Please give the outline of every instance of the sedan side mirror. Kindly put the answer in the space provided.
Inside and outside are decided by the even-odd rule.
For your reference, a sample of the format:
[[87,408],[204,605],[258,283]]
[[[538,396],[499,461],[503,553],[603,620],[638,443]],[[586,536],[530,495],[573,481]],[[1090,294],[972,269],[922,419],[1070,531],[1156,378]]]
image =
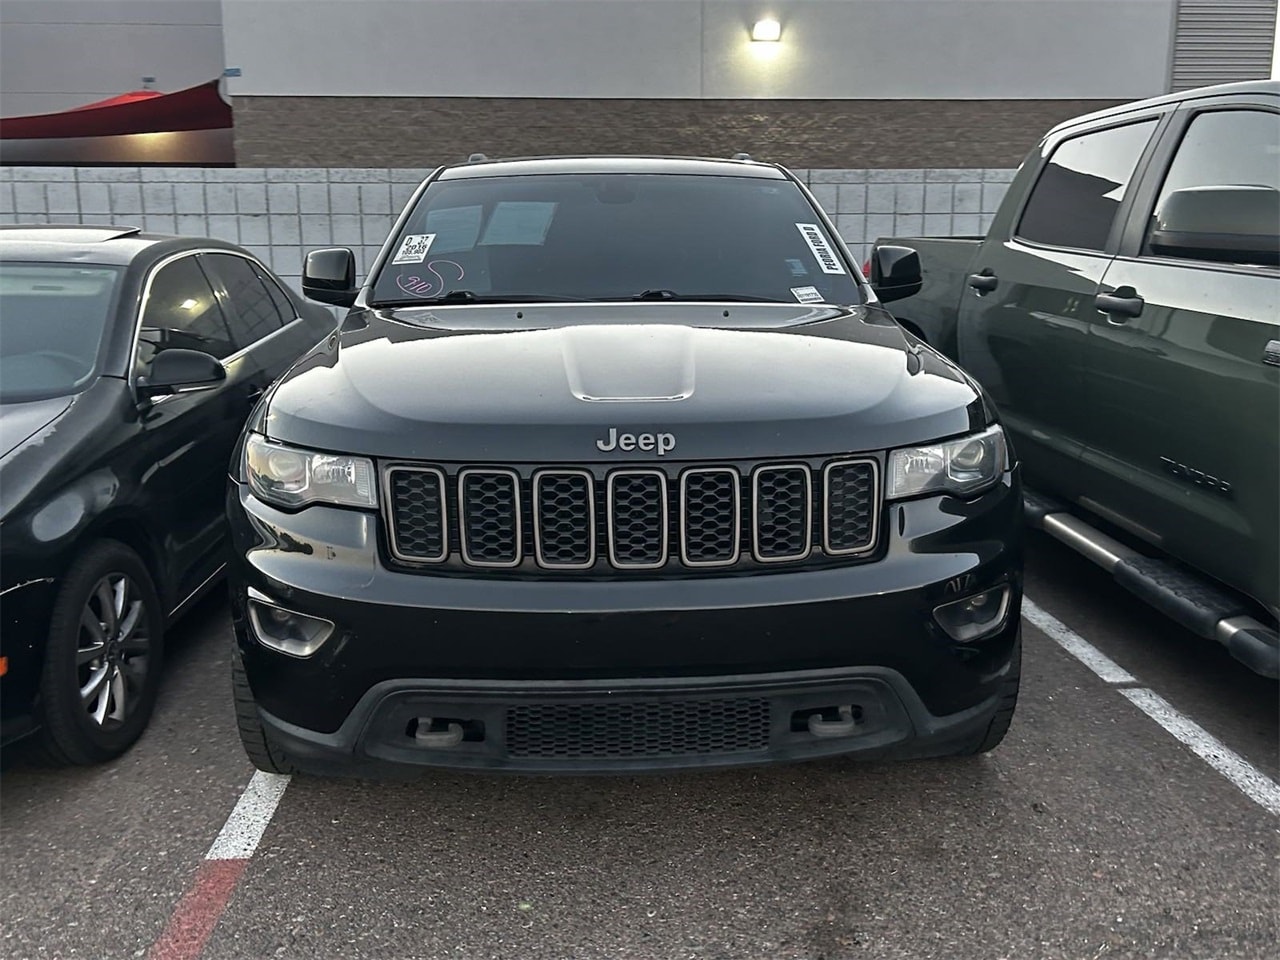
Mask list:
[[919,255],[914,249],[904,246],[886,245],[876,247],[871,258],[871,285],[881,302],[889,302],[915,295],[922,289],[922,274]]
[[305,258],[302,280],[303,293],[307,298],[332,305],[347,307],[353,306],[357,294],[354,252],[347,248],[325,248],[308,252]]
[[213,387],[226,379],[226,370],[218,359],[208,353],[185,349],[167,349],[157,354],[152,362],[149,374],[138,378],[137,383],[139,398],[148,400],[160,396]]
[[1226,262],[1280,266],[1280,237],[1276,228],[1280,220],[1280,192],[1273,187],[1250,185],[1214,185],[1175,190],[1167,196],[1152,227],[1149,242],[1152,252],[1160,255]]

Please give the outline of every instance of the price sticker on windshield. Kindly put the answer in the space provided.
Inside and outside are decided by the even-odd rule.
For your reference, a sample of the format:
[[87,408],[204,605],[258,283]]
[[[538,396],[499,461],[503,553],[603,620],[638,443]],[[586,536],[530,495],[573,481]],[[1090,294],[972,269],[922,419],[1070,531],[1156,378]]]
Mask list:
[[436,237],[436,234],[427,234],[423,235],[409,235],[405,237],[398,252],[392,261],[393,265],[412,263],[422,263]]
[[816,224],[795,223],[810,248],[822,272],[828,274],[846,274],[845,270],[831,248],[822,232]]
[[797,301],[801,303],[818,303],[823,301],[823,296],[814,286],[803,286],[790,288]]

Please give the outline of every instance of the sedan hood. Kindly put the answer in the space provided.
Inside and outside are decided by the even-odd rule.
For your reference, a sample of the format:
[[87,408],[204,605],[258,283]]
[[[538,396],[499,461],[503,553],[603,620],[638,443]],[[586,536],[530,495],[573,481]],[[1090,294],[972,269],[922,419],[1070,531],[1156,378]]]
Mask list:
[[76,397],[60,397],[0,405],[0,460],[5,457],[16,448],[51,424],[69,409]]
[[362,314],[349,319],[340,333],[277,385],[260,428],[277,440],[317,449],[414,459],[504,462],[653,460],[658,433],[672,438],[661,454],[669,460],[795,456],[880,449],[963,433],[987,422],[977,389],[956,367],[907,337],[887,315],[874,308],[717,307],[665,304],[659,306],[583,304],[533,308],[457,308],[416,315]]

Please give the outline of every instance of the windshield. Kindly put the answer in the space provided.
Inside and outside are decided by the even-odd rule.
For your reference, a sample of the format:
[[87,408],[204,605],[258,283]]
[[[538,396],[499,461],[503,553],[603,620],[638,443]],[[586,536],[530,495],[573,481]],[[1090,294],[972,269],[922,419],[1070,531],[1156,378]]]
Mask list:
[[482,178],[438,181],[425,190],[375,282],[373,304],[514,300],[750,300],[811,303],[859,303],[862,298],[845,262],[809,201],[795,184],[786,180],[740,177],[645,174],[570,174]]
[[95,379],[103,334],[114,305],[122,268],[95,265],[6,262],[0,263],[0,402],[11,403],[67,395],[81,390]]

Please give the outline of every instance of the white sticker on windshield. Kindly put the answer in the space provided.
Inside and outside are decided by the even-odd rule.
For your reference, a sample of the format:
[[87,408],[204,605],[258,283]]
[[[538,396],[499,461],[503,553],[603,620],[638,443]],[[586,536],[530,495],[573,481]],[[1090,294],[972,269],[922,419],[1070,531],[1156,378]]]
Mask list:
[[409,235],[405,237],[399,250],[393,260],[393,265],[412,263],[422,263],[436,237],[436,233],[420,235]]
[[798,303],[815,303],[823,301],[823,297],[816,287],[810,286],[790,288]]
[[845,274],[845,270],[827,242],[825,237],[817,224],[795,223],[810,248],[823,273],[830,274]]

